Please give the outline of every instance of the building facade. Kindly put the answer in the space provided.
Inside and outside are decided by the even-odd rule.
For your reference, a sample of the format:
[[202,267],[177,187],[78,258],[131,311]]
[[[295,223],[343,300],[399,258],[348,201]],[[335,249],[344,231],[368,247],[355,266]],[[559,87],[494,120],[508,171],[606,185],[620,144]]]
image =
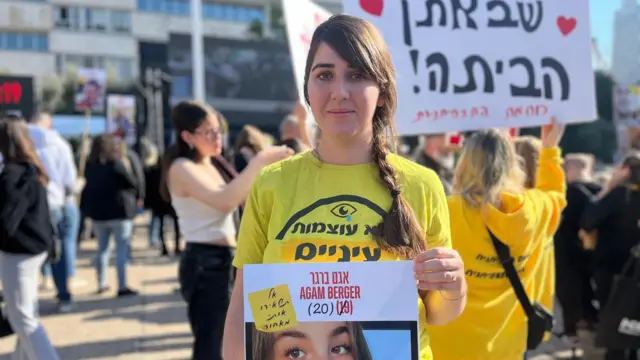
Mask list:
[[635,0],[622,0],[620,9],[615,13],[612,64],[612,72],[618,82],[629,84],[640,83],[640,4]]
[[[171,34],[190,34],[190,0],[0,0],[0,72],[22,75],[31,75],[39,78],[54,73],[63,73],[69,67],[94,67],[106,69],[110,76],[124,80],[139,77],[140,43],[167,43]],[[244,40],[250,37],[249,28],[252,21],[266,25],[270,22],[272,2],[263,0],[203,0],[203,33],[205,37]],[[341,11],[341,0],[319,0],[322,5],[333,11]]]

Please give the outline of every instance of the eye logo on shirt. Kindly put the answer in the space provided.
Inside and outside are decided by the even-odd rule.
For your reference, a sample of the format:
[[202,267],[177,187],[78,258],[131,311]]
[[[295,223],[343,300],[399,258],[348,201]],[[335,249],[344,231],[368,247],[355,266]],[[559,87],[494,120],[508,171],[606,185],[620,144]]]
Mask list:
[[337,217],[346,219],[350,223],[352,219],[352,215],[354,215],[357,211],[357,210],[353,205],[346,203],[342,203],[335,206],[335,207],[331,209],[331,213]]
[[[281,257],[288,262],[333,262],[376,261],[397,258],[392,254],[388,254],[380,249],[373,240],[373,235],[380,233],[379,225],[387,212],[375,203],[365,198],[354,195],[338,195],[331,197],[319,199],[297,211],[291,215],[274,239],[283,241],[281,248]],[[354,217],[357,212],[358,216]]]

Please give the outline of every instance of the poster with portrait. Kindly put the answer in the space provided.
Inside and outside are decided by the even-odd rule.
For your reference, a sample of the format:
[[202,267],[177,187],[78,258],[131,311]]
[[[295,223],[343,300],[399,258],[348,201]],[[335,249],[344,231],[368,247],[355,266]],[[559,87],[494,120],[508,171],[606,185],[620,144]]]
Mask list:
[[615,85],[614,98],[614,120],[620,124],[629,127],[636,127],[640,126],[640,86],[636,86],[620,84]]
[[581,0],[547,1],[433,1],[389,0],[343,0],[343,6],[346,13],[360,17],[372,23],[382,34],[390,50],[397,76],[398,109],[396,117],[398,131],[402,135],[477,130],[487,128],[516,128],[540,126],[547,123],[552,115],[567,123],[589,122],[597,119],[591,49],[589,2]]
[[105,109],[105,97],[107,81],[106,71],[102,69],[84,68],[78,69],[78,75],[77,73],[78,82],[75,94],[75,110],[83,112],[90,111],[93,113],[104,113]]
[[[297,263],[249,265],[244,266],[245,360],[280,360],[310,358],[336,358],[354,360],[419,360],[417,289],[413,274],[413,262],[409,261],[375,262]],[[337,249],[323,249],[330,252]]]
[[136,117],[136,106],[135,97],[132,95],[109,94],[107,97],[107,114],[106,119],[107,123],[106,127],[106,131],[116,137],[126,141],[130,145],[136,143],[136,125],[135,121]]

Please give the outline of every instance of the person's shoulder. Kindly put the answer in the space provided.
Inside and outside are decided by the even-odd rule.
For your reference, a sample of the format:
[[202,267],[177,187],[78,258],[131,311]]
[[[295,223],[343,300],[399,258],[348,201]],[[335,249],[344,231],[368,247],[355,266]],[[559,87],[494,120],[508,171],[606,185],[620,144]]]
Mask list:
[[274,163],[267,166],[262,169],[256,181],[260,183],[261,186],[269,187],[288,186],[291,180],[292,180],[299,175],[303,167],[310,165],[312,162],[310,151],[305,151],[283,160]]
[[192,171],[192,169],[195,169],[196,164],[191,160],[183,157],[179,157],[174,160],[173,161],[169,167],[169,173],[182,173],[186,171]]
[[411,160],[396,154],[388,154],[388,162],[393,166],[398,176],[398,179],[404,183],[404,186],[417,187],[431,189],[435,186],[442,186],[439,176],[434,171]]

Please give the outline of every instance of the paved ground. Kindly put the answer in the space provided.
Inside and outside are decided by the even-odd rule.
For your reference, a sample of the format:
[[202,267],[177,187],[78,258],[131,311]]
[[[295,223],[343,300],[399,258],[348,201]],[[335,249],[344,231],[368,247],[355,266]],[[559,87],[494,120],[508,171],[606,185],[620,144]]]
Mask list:
[[[141,296],[125,299],[116,299],[113,294],[95,295],[95,271],[91,265],[92,257],[95,253],[95,242],[90,241],[83,243],[79,255],[78,270],[73,291],[77,301],[77,307],[72,313],[61,315],[55,313],[54,293],[50,291],[41,291],[41,310],[43,323],[63,360],[95,359],[176,360],[188,359],[190,354],[191,336],[186,320],[184,303],[176,292],[177,284],[176,279],[177,259],[158,256],[159,251],[147,248],[145,227],[139,227],[133,246],[135,262],[129,269],[129,284],[141,292]],[[564,351],[561,343],[557,339],[545,345],[530,359],[543,360],[558,358],[570,358],[570,352]],[[14,337],[0,339],[0,360],[9,360],[15,341]],[[583,359],[600,360],[602,356],[590,350]],[[115,288],[115,270],[112,266],[109,273],[110,285]]]
[[[133,248],[135,261],[128,271],[130,285],[141,292],[141,296],[124,299],[115,299],[115,293],[100,295],[96,295],[95,270],[91,265],[92,257],[95,253],[95,242],[89,241],[83,244],[79,254],[77,282],[86,282],[73,287],[78,305],[72,313],[61,315],[55,313],[55,303],[52,299],[54,295],[54,291],[42,291],[40,304],[43,323],[63,360],[90,359],[148,359],[169,360],[188,359],[190,354],[191,336],[186,320],[184,303],[175,291],[177,287],[176,277],[177,259],[158,256],[160,251],[147,249],[145,230],[139,227]],[[0,339],[0,360],[8,360],[15,343],[15,337]],[[116,277],[115,270],[112,266],[109,272],[109,279],[112,290],[116,288]]]

